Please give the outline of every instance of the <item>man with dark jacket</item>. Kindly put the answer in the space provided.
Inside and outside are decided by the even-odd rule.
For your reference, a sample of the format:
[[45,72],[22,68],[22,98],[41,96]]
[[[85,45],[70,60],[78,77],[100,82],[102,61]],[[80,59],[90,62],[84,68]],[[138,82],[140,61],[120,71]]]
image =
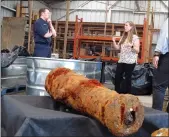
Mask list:
[[[153,61],[154,67],[156,68],[154,73],[153,82],[153,108],[158,110],[162,110],[163,106],[163,104],[165,93],[168,86],[169,88],[169,47],[168,30],[168,17],[167,19],[164,23],[160,31],[160,33],[157,44],[155,50]],[[169,109],[169,108],[167,108],[168,111]],[[169,105],[167,106],[169,107]]]
[[39,57],[46,57],[50,58],[51,56],[51,36],[56,37],[56,32],[52,24],[52,22],[50,18],[50,14],[51,14],[49,10],[50,9],[44,8],[40,9],[39,12],[40,18],[37,20],[36,21],[34,25],[34,37],[35,45],[34,52],[34,56]]

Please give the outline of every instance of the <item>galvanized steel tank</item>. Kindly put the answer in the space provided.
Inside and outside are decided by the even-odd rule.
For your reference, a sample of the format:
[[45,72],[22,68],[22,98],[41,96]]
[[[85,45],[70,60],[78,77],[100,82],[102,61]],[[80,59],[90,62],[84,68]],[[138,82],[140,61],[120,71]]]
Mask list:
[[1,88],[9,88],[14,87],[20,85],[26,85],[26,76],[27,70],[26,57],[23,57],[21,56],[17,58],[16,59],[9,67],[5,68],[1,68]]
[[48,96],[48,94],[44,88],[45,82],[46,77],[51,70],[55,68],[63,67],[71,69],[80,74],[82,74],[89,78],[96,79],[100,81],[101,75],[101,70],[102,64],[101,62],[85,61],[76,60],[68,59],[56,59],[50,58],[32,57],[28,57],[27,60],[27,88],[26,93],[27,95]]

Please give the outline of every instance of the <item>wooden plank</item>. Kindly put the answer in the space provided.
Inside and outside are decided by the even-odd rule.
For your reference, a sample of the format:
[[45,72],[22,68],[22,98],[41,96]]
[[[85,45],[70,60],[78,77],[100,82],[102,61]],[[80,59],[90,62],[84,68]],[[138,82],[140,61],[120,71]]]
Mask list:
[[59,25],[59,30],[57,34],[59,34],[57,36],[61,37],[61,27]]
[[10,50],[12,49],[14,45],[16,45],[23,46],[24,42],[25,32],[24,30],[27,22],[26,18],[18,17],[3,17],[2,26],[2,44],[1,42],[2,46],[1,45],[2,49],[6,49],[6,48]]
[[160,29],[149,28],[151,29],[148,29],[152,32],[160,32]]
[[32,26],[32,13],[33,1],[32,0],[28,0],[29,14],[29,24],[28,37],[28,51],[30,54],[31,44],[31,42],[30,44],[31,40],[31,36]]
[[67,44],[67,37],[68,27],[69,15],[70,1],[71,0],[67,0],[66,3],[67,7],[66,14],[66,21],[65,28],[64,41],[64,45],[63,58],[66,58],[66,54]]
[[[104,36],[106,36],[106,32],[107,24],[107,20],[108,8],[109,2],[108,0],[106,4],[105,15],[105,21],[104,32]],[[105,42],[102,47],[102,51],[101,55],[104,56],[105,56]]]
[[[112,24],[112,36],[114,36],[114,24]],[[111,58],[113,53],[112,50],[110,50],[110,56]],[[113,48],[113,41],[111,44],[111,49]]]
[[[57,52],[56,51],[56,48],[57,38],[55,36],[54,40],[53,53]],[[58,22],[56,20],[55,25],[55,29],[57,33]]]
[[60,56],[60,41],[57,41],[57,51],[59,54]]
[[148,62],[150,62],[150,58],[152,58],[152,41],[153,37],[152,36],[152,32],[150,31],[148,31],[148,44],[149,48],[149,52],[148,56],[149,54],[148,58]]
[[35,17],[36,13],[33,9],[32,11],[32,20],[36,20]]
[[149,63],[152,57],[152,41],[153,37],[152,34],[153,32],[149,29],[153,29],[154,27],[154,17],[153,12],[153,8],[152,6],[151,19],[150,26],[148,30],[148,38],[149,52],[148,61]]
[[21,7],[21,17],[27,17],[25,16],[29,13],[26,13],[26,9]]
[[145,63],[148,62],[149,62],[149,39],[150,41],[149,37],[150,39],[148,28],[149,30],[149,24],[150,10],[151,2],[152,1],[148,0],[147,13],[146,12],[147,16],[147,24],[146,31],[145,44]]
[[[88,27],[93,27],[91,26],[98,27],[103,27],[104,29],[105,23],[101,22],[83,22],[83,28]],[[123,29],[125,24],[119,23],[114,23],[116,29],[117,28],[123,28],[121,29],[125,30]],[[58,26],[65,26],[65,21],[58,21]],[[142,29],[143,27],[143,25],[139,24],[135,24],[137,29]],[[73,25],[74,26],[75,25],[75,21],[69,21],[69,25]],[[107,27],[110,27],[111,29],[112,23],[107,23]],[[55,21],[52,22],[55,23]]]
[[[77,35],[78,39],[84,40],[88,40],[101,41],[112,41],[112,37],[105,36],[107,37],[101,36],[78,36]],[[121,37],[116,37],[117,40],[121,39],[119,38]]]
[[22,0],[20,0],[20,17],[22,17],[22,7],[23,3]]
[[16,10],[16,17],[20,17],[20,5],[21,4],[17,3]]

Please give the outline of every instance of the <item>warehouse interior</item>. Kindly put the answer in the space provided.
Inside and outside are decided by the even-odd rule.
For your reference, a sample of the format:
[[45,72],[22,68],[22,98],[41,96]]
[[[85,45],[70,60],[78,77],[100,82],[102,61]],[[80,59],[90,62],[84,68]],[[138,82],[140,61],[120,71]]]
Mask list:
[[[37,0],[1,0],[0,12],[1,16],[0,22],[1,26],[1,130],[1,136],[94,136],[109,137],[124,136],[139,137],[168,136],[169,132],[168,114],[169,112],[169,93],[167,85],[160,87],[160,83],[166,83],[169,72],[167,65],[169,48],[162,47],[163,52],[159,50],[159,46],[164,46],[168,45],[168,34],[165,33],[168,28],[163,26],[168,22],[168,1],[160,0],[144,0],[140,1],[136,0],[109,0],[105,1],[91,0],[82,1],[70,0]],[[123,40],[126,33],[126,39],[130,36],[126,31],[126,26],[127,22],[131,26],[130,21],[134,23],[139,47],[137,52],[133,53],[135,44],[130,48],[131,51],[130,55],[123,57],[127,60],[132,57],[131,53],[136,54],[136,58],[130,80],[127,76],[127,67],[122,67],[125,73],[120,72],[120,64],[127,64],[121,61],[122,53],[127,51],[127,49],[123,51],[123,46],[116,48]],[[47,54],[48,48],[41,47],[44,43],[37,44],[39,40],[45,40],[49,40],[50,50],[47,56],[40,56],[41,53]],[[161,110],[153,108],[153,102],[157,102],[159,99],[162,103]],[[42,32],[47,25],[48,27],[45,35],[41,36],[37,31]],[[121,82],[120,86],[121,92],[117,91],[117,82],[121,77]],[[49,11],[49,21],[44,19],[46,11]],[[165,70],[164,74],[157,75],[157,71],[160,71]],[[163,60],[165,69],[161,68]],[[157,61],[157,67],[155,67],[154,61]],[[132,91],[125,92],[128,88]],[[118,71],[120,74],[118,79],[117,77]],[[50,36],[46,37],[47,32]],[[157,90],[160,93],[156,94]]]

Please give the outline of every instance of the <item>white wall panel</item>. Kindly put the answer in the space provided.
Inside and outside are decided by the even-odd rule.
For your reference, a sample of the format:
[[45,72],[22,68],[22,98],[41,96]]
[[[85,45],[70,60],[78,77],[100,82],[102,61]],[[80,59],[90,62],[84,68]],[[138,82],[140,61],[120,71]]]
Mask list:
[[[15,11],[11,11],[3,7],[1,7],[1,12],[0,13],[2,18],[5,17],[11,17],[15,16]],[[20,2],[16,0],[17,1],[3,1],[2,0],[1,5],[12,9],[16,9],[17,2],[18,3]]]
[[[115,23],[123,23],[127,21],[132,21],[136,24],[143,24],[146,13],[148,1],[144,0],[145,1],[138,1],[139,7],[141,12],[138,12],[137,10],[136,2],[132,0],[128,1],[122,0],[124,1],[109,1],[109,5],[110,3],[112,5],[116,3],[116,5],[112,8],[111,13],[110,22]],[[105,10],[106,4],[105,6],[106,1],[92,1],[82,7],[78,7],[87,1],[73,1],[72,0],[70,10],[75,10],[74,12],[70,14],[69,20],[71,21],[75,21],[75,16],[78,15],[80,19],[82,17],[84,22],[105,22]],[[156,1],[156,0],[152,1],[151,2],[151,10],[153,6],[154,12],[154,26],[156,29],[160,28],[163,23],[167,17],[168,11],[168,7],[167,9],[168,2],[164,0],[164,4],[161,0]],[[66,14],[66,4],[67,3],[63,2],[55,5],[51,5],[56,9],[53,9],[53,19],[56,20]],[[156,32],[153,36],[153,43],[156,43],[158,35]],[[65,18],[60,19],[65,21]]]
[[[15,0],[11,1],[9,0],[5,0],[7,1],[3,1],[0,3],[4,6],[8,7],[12,9],[15,9],[16,11],[16,7],[17,3],[21,3],[20,2],[19,0]],[[46,5],[39,1],[33,1],[33,10],[37,11],[41,8],[50,8],[46,6]],[[9,10],[2,7],[1,10],[1,16],[4,17],[2,16],[6,17],[5,16],[11,17],[15,15],[15,13]],[[24,1],[23,4],[24,6],[28,6],[28,1]]]
[[112,9],[119,10],[134,10],[135,8],[135,1],[121,1]]
[[34,0],[33,3],[33,10],[39,11],[39,9],[44,8],[50,8],[43,3],[44,2],[37,1]]
[[163,13],[159,14],[155,14],[154,19],[155,24],[155,28],[161,28],[161,26],[167,18],[167,14],[161,14]]
[[162,0],[167,7],[168,7],[168,1]]
[[[37,12],[40,10],[38,9],[45,8],[49,8],[50,9],[44,2],[38,1],[33,0],[33,5],[32,10]],[[28,1],[24,1],[23,4],[24,6],[28,6]],[[28,14],[28,10],[26,7],[26,11]],[[51,10],[52,10],[52,9],[51,8]]]
[[[86,5],[78,9],[78,6],[87,1],[73,1],[71,2],[72,6],[70,6],[75,8],[70,8],[70,10],[76,9],[77,11],[82,10],[84,10],[84,12],[88,12],[90,11],[92,15],[97,14],[98,14],[98,11],[103,12],[104,12],[105,8],[105,4],[102,3],[106,3],[106,1],[102,1],[103,2],[99,3],[100,1],[92,1],[90,2]],[[137,8],[136,7],[135,1],[119,1],[116,6],[111,10],[113,10],[112,13],[117,11],[120,12],[124,10],[125,16],[118,16],[121,18],[121,17],[125,17],[124,21],[125,20],[127,20],[127,18],[131,19],[131,16],[127,17],[126,18],[127,14],[131,14],[130,12]],[[163,13],[167,11],[167,9],[162,2],[158,1],[151,1],[151,6],[155,7],[154,8],[154,11]],[[143,18],[143,14],[146,14],[145,10],[147,9],[147,5],[146,7],[147,1],[138,1],[138,3],[140,7],[141,10],[144,10],[144,13],[140,13],[140,16],[142,17],[138,17],[137,18],[138,14],[137,12],[136,15],[133,15],[132,18],[135,16],[136,16],[135,18],[137,19],[136,22],[140,22],[140,18],[141,19]],[[53,19],[57,19],[55,14],[59,14],[59,10],[65,10],[64,12],[66,13],[66,9],[61,7],[65,7],[66,4],[63,2],[62,1],[62,6],[58,8],[59,9],[53,9],[53,13],[56,10],[58,11],[54,13],[55,18]],[[117,2],[115,1],[111,1],[109,2],[113,4]],[[121,21],[122,19],[117,19]],[[122,15],[121,13],[118,14]],[[59,5],[58,3],[57,7]],[[86,19],[89,20],[91,19]],[[53,6],[54,8],[54,5]]]
[[[85,3],[86,3],[89,1],[71,1],[70,5],[70,9],[72,9],[77,8]],[[57,9],[66,9],[66,2],[61,2],[54,4],[50,5],[52,8]],[[91,2],[89,2],[89,3],[90,3]]]
[[12,17],[16,14],[12,11],[10,11],[6,9],[2,8],[1,9],[1,13],[0,13],[3,19],[3,17]]
[[96,9],[96,7],[99,9],[105,9],[106,4],[103,4],[107,2],[105,1],[102,2],[104,3],[99,3],[99,0],[98,2],[92,1],[90,2],[86,5],[85,4],[84,8],[91,9]]
[[2,1],[1,4],[10,8],[11,8],[15,9],[17,4],[17,3],[21,2],[18,0],[9,1],[11,0],[5,0],[7,1]]

